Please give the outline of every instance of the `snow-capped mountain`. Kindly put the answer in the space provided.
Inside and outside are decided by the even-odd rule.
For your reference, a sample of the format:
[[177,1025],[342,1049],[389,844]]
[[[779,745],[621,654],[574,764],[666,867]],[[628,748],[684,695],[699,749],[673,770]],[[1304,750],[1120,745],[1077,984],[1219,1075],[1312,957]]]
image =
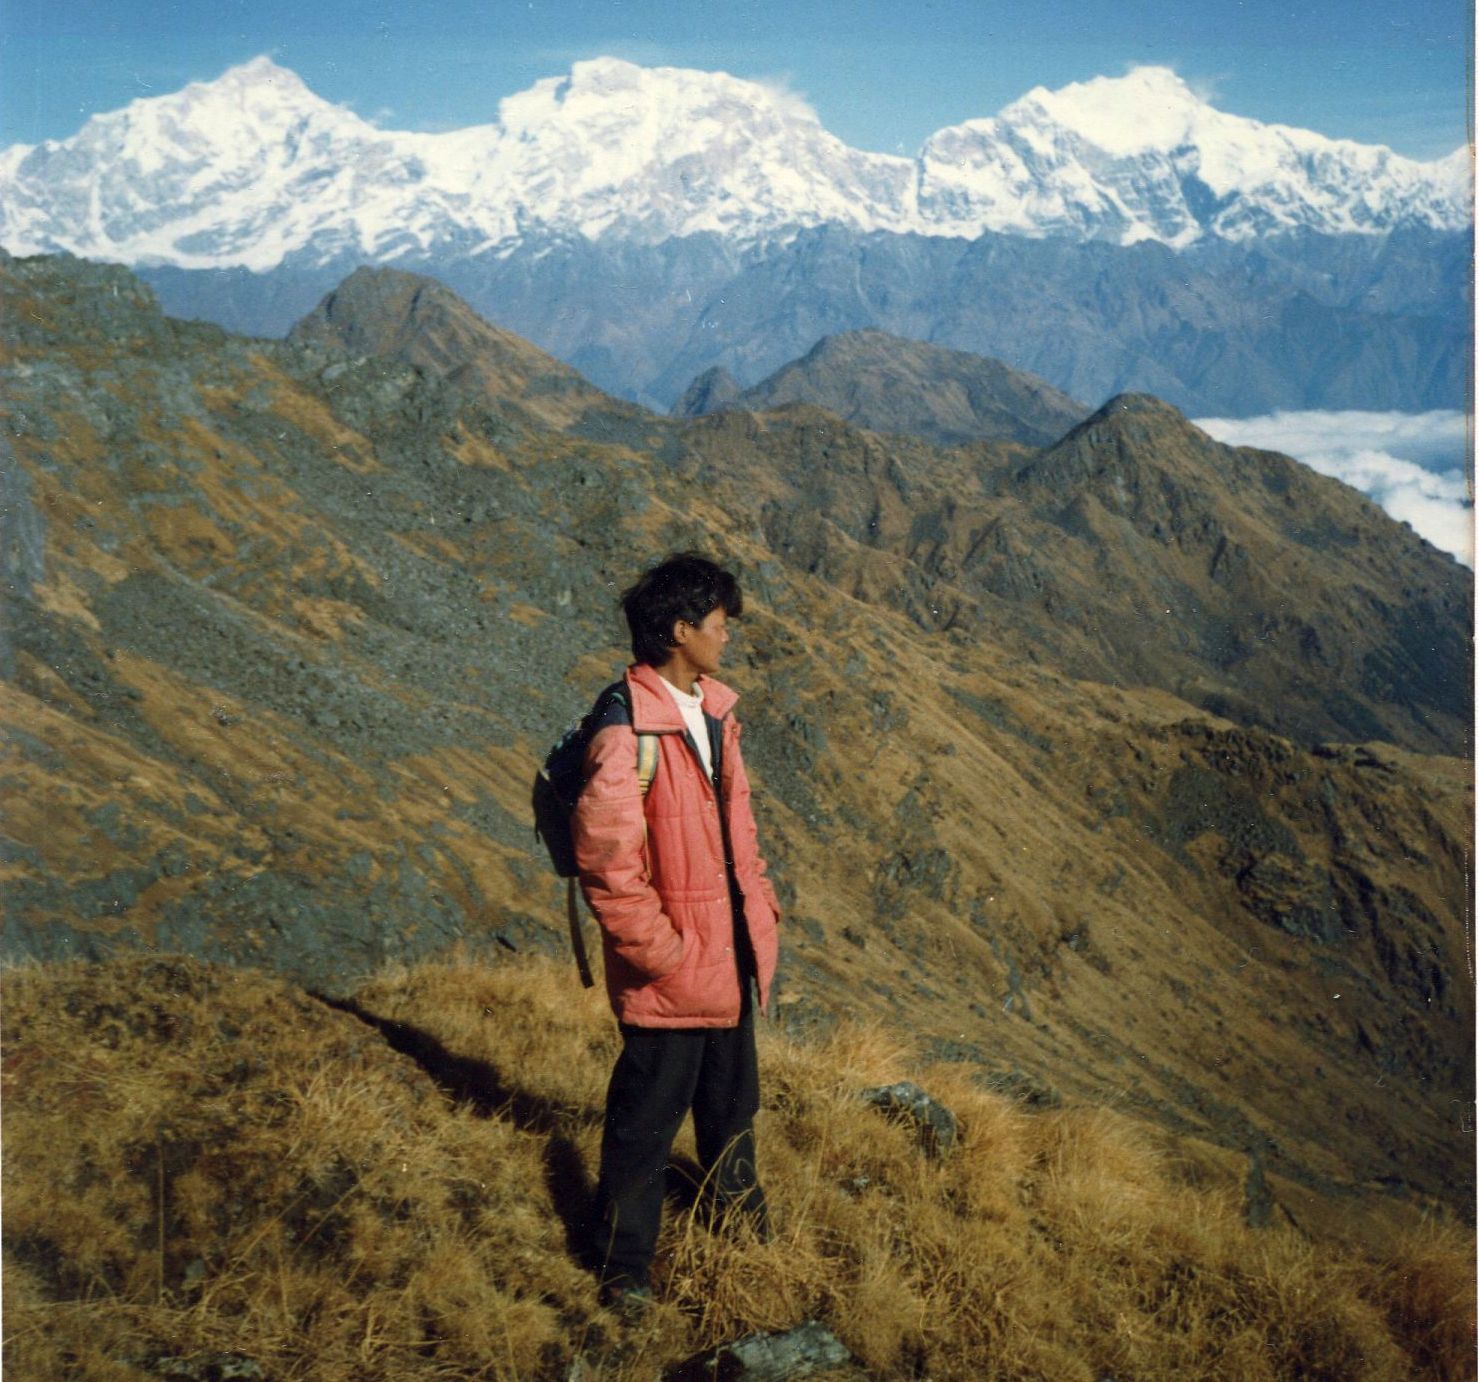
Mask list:
[[383,130],[314,95],[293,72],[260,57],[211,81],[93,118],[73,138],[0,152],[0,245],[19,254],[64,250],[89,258],[197,269],[321,263],[348,255],[382,261],[440,253],[501,254],[538,239],[628,240],[647,245],[706,231],[743,244],[775,241],[814,226],[972,238],[989,231],[1128,244],[1151,239],[1181,248],[1209,236],[1236,241],[1296,227],[1333,234],[1372,233],[1409,225],[1461,230],[1472,220],[1468,152],[1433,162],[1218,112],[1165,68],[1029,93],[996,116],[939,131],[914,159],[855,151],[827,132],[801,99],[723,74],[593,60],[502,101],[494,123],[437,135]]
[[1458,230],[1471,220],[1471,158],[1466,148],[1433,163],[1418,163],[1388,150],[1226,114],[1206,104],[1170,69],[1145,66],[1120,79],[1099,78],[1053,91],[1038,87],[991,119],[972,121],[938,132],[927,141],[919,159],[918,215],[938,231],[969,236],[987,230],[1131,243],[1154,239],[1178,248],[1209,235],[1234,241],[1296,228],[1330,234],[1375,233],[1406,224]]
[[194,83],[172,96],[136,100],[122,110],[91,118],[74,138],[8,152],[0,171],[0,243],[15,252],[62,249],[87,257],[133,263],[171,263],[186,267],[244,266],[264,270],[310,244],[321,255],[348,247],[379,257],[393,256],[398,243],[443,238],[460,224],[420,156],[424,136],[384,132],[316,96],[291,72],[259,57],[210,83]]

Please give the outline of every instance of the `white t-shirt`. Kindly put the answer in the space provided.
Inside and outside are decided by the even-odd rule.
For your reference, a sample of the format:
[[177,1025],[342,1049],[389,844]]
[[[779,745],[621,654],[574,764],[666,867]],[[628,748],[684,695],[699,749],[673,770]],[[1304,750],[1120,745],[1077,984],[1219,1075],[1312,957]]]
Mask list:
[[703,711],[703,701],[700,684],[696,694],[684,692],[662,677],[663,683],[678,707],[702,760],[706,774],[711,778],[713,773],[710,741]]

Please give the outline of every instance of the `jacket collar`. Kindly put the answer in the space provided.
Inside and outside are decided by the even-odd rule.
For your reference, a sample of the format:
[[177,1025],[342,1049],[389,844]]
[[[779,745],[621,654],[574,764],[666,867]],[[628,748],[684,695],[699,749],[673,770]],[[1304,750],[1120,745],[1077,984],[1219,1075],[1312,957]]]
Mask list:
[[[632,720],[634,732],[641,733],[684,732],[685,724],[675,701],[665,688],[659,673],[649,665],[638,663],[628,667],[625,678],[631,690]],[[699,683],[702,689],[705,714],[717,719],[723,719],[738,701],[738,695],[721,681],[702,675]]]

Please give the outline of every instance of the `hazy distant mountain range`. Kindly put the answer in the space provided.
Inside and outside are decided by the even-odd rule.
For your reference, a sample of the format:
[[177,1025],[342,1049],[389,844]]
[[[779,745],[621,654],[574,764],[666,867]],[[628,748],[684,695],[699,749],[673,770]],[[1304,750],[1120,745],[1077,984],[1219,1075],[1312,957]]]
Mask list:
[[391,262],[436,273],[484,313],[570,362],[605,388],[668,407],[700,370],[721,365],[747,386],[833,332],[868,326],[1002,358],[1091,403],[1126,388],[1146,388],[1181,406],[1233,415],[1283,406],[1457,407],[1465,393],[1472,188],[1467,150],[1433,162],[1217,112],[1163,67],[1027,94],[997,115],[936,132],[913,159],[846,147],[795,97],[727,75],[593,60],[502,101],[494,123],[435,135],[384,130],[316,96],[291,72],[261,57],[208,82],[90,119],[74,138],[0,152],[0,244],[15,254],[62,251],[139,267],[171,309],[255,333],[280,334],[359,262]]

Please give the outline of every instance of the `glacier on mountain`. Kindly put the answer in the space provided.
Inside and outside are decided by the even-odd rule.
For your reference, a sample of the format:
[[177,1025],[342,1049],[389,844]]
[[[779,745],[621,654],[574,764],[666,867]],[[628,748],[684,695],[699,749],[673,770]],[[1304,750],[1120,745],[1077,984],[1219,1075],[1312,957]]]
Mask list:
[[1277,232],[1374,233],[1416,225],[1451,231],[1471,224],[1471,176],[1466,149],[1435,163],[1216,111],[1164,67],[1028,93],[995,116],[940,130],[914,159],[855,150],[828,132],[798,97],[728,75],[595,59],[503,100],[493,123],[440,134],[384,130],[318,97],[292,72],[261,56],[209,81],[91,118],[73,138],[0,151],[0,245],[17,254],[60,251],[137,265],[268,270],[284,262],[323,263],[346,254],[381,261],[448,250],[501,254],[532,239],[626,239],[646,245],[707,232],[741,245],[780,241],[816,225],[973,239],[985,232],[1183,247],[1208,238],[1237,241]]

